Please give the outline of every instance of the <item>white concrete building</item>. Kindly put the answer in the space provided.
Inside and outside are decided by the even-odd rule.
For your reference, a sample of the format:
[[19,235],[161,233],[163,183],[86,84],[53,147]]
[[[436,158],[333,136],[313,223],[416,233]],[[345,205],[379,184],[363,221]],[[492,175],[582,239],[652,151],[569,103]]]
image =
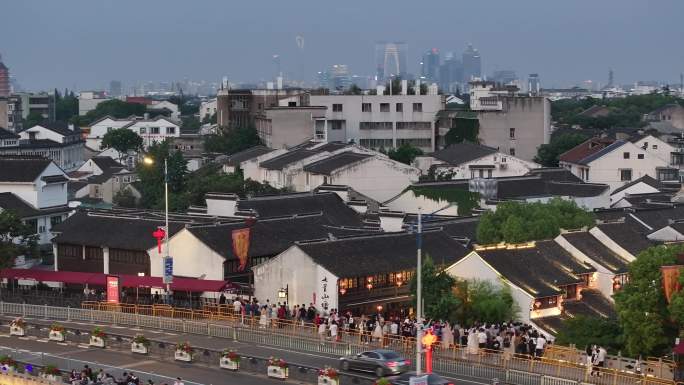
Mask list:
[[168,138],[176,138],[180,137],[180,124],[168,118],[161,116],[151,119],[143,119],[139,118],[133,119],[117,119],[107,116],[93,123],[86,139],[86,145],[93,150],[99,151],[101,145],[102,139],[106,133],[115,129],[125,128],[135,132],[142,137],[144,146],[148,146],[156,142],[161,142]]
[[435,147],[434,127],[437,113],[445,107],[443,95],[310,95],[310,106],[326,106],[324,127],[317,126],[316,137],[329,142],[338,141],[346,143],[352,141],[364,147],[375,149],[399,147],[404,143],[408,143],[427,152],[434,151]]
[[205,118],[209,118],[213,115],[217,113],[217,98],[212,99],[201,102],[199,110],[199,119],[201,123]]
[[526,161],[511,155],[503,153],[494,148],[471,143],[464,142],[451,145],[444,149],[422,156],[417,156],[413,164],[420,169],[423,175],[434,174],[436,179],[457,179],[492,178],[526,175],[531,169],[541,167],[534,162]]
[[112,100],[106,96],[104,91],[83,91],[79,93],[79,115],[82,116],[86,115],[88,112],[93,110],[101,103],[105,101]]
[[41,124],[24,130],[19,133],[19,139],[16,146],[13,151],[8,149],[4,150],[0,149],[0,153],[20,155],[41,156],[52,160],[61,168],[66,171],[70,171],[74,170],[83,164],[85,147],[80,130],[72,125],[62,125],[53,123],[51,124]]

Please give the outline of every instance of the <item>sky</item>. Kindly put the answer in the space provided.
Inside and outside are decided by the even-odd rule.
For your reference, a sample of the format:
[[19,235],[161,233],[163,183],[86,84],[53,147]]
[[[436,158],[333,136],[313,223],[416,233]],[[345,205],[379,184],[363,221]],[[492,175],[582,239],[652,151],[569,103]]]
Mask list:
[[[162,0],[2,0],[0,7],[0,50],[3,60],[22,87],[33,90],[58,88],[106,89],[111,80],[120,80],[129,85],[137,81],[170,81],[184,79],[218,81],[225,75],[232,82],[270,80],[276,71],[272,56],[279,53],[285,76],[313,80],[316,72],[335,64],[347,64],[353,74],[372,75],[374,71],[374,42],[381,40],[408,42],[409,71],[417,73],[422,52],[432,48],[460,55],[469,42],[481,51],[484,73],[491,74],[494,70],[513,69],[523,78],[530,73],[539,73],[543,87],[569,86],[589,79],[606,84],[609,67],[614,69],[616,83],[623,84],[644,80],[678,81],[684,69],[684,1],[680,0],[376,0]],[[299,51],[296,42],[297,35],[304,36],[304,49]]]

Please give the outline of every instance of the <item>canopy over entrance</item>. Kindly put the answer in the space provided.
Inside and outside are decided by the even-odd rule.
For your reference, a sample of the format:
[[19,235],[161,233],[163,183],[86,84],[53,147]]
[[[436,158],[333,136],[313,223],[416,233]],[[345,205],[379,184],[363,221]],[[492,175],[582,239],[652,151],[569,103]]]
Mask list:
[[[108,274],[79,272],[38,270],[30,269],[2,269],[0,272],[0,278],[33,280],[41,282],[59,282],[69,284],[76,284],[106,287],[106,278]],[[170,287],[174,291],[197,292],[220,292],[227,289],[235,289],[234,285],[228,281],[209,280],[181,277],[174,277]],[[166,286],[161,277],[140,276],[120,274],[109,274],[120,278],[120,286],[131,288],[163,288]]]

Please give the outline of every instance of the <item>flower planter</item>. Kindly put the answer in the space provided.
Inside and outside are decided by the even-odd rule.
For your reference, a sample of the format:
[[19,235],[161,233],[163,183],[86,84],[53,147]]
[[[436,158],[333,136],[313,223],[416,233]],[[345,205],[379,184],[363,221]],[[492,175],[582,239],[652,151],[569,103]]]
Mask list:
[[134,353],[145,354],[149,354],[148,347],[142,344],[137,343],[133,342],[132,344],[131,342],[131,351]]
[[288,368],[284,368],[277,366],[273,366],[269,365],[267,369],[267,376],[272,378],[283,379],[287,379],[288,377],[289,371],[288,373]]
[[2,371],[3,372],[9,374],[16,372],[16,368],[14,366],[10,366],[2,365],[1,369]]
[[327,376],[318,375],[318,385],[339,385],[339,379],[336,378],[334,379]]
[[174,354],[174,359],[178,361],[190,362],[192,361],[192,357],[189,353],[182,351],[176,350]]
[[91,346],[103,348],[105,347],[105,342],[104,338],[95,336],[91,336],[90,338],[89,345]]
[[239,369],[239,361],[234,361],[224,357],[220,359],[220,367],[226,369],[236,371]]
[[63,331],[57,331],[51,330],[49,333],[48,339],[51,341],[65,342],[65,335]]
[[58,382],[60,380],[57,375],[45,375],[45,374],[41,376],[49,381],[54,382]]
[[25,330],[23,327],[17,326],[12,325],[10,328],[10,336],[14,335],[15,336],[25,336]]

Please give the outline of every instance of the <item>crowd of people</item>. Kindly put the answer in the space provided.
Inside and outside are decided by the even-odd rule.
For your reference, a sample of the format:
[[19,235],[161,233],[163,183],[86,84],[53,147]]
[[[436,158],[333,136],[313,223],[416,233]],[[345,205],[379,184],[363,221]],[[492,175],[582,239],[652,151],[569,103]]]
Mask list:
[[[408,316],[388,315],[379,311],[374,314],[357,316],[348,311],[340,312],[336,309],[321,311],[312,303],[289,307],[284,303],[262,303],[255,299],[244,301],[236,297],[232,303],[233,313],[242,317],[243,322],[250,318],[258,322],[259,328],[282,327],[286,320],[303,326],[307,325],[315,329],[321,343],[340,341],[344,334],[357,336],[362,344],[386,347],[392,344],[401,343],[407,344],[415,338],[420,324],[415,318]],[[469,354],[477,354],[483,349],[503,352],[507,357],[517,354],[541,357],[550,341],[544,334],[527,324],[517,322],[493,323],[476,323],[467,327],[437,320],[423,320],[423,330],[431,329],[438,342],[435,347],[446,349],[459,345],[464,346]],[[226,300],[223,296],[219,302],[226,305]]]
[[[144,382],[132,372],[123,372],[120,377],[115,377],[101,369],[94,371],[87,364],[80,372],[75,369],[70,372],[69,381],[72,385],[155,385],[154,381],[150,379]],[[172,385],[184,385],[183,380],[178,376]],[[160,385],[170,385],[167,383],[163,383]]]

